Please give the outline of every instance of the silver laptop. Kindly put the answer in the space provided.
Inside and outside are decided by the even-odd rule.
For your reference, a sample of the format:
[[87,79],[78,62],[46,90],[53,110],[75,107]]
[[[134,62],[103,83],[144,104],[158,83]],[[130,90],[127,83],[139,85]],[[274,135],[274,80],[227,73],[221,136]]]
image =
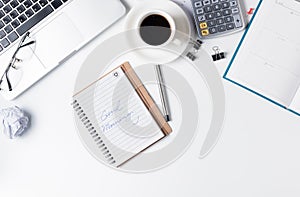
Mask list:
[[[4,74],[2,78],[1,89],[0,93],[5,99],[10,100],[15,98],[48,73],[54,68],[61,64],[74,54],[87,43],[124,15],[126,11],[120,0],[0,0],[0,77]],[[11,60],[13,64],[7,73],[6,70]],[[19,50],[13,59],[14,54],[19,47]]]

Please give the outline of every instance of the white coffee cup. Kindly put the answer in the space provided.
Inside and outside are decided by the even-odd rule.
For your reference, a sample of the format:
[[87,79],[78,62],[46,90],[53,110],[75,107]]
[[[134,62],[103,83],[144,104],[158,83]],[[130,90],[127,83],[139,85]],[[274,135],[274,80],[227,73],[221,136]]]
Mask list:
[[[189,43],[191,34],[191,26],[188,17],[181,7],[172,1],[166,0],[153,0],[149,1],[142,1],[134,6],[127,15],[125,24],[123,28],[127,31],[126,40],[126,44],[130,45],[136,52],[136,56],[143,58],[147,61],[151,61],[153,63],[159,63],[161,64],[170,62],[178,58],[186,49]],[[144,20],[151,15],[159,15],[165,18],[170,27],[170,35],[161,43],[156,43],[156,45],[152,45],[146,42],[142,38],[140,28]]]

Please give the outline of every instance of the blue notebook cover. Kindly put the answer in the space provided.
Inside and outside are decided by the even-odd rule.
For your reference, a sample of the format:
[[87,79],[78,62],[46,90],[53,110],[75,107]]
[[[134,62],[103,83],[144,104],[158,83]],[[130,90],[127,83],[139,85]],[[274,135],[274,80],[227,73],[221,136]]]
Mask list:
[[245,39],[252,24],[255,19],[263,0],[260,0],[254,13],[253,12],[253,16],[250,21],[238,45],[228,66],[223,76],[223,78],[253,93],[283,108],[299,116],[300,116],[300,114],[297,112],[286,107],[270,98],[267,97],[262,94],[257,92],[258,91],[252,90],[252,89],[233,80],[228,77],[227,76],[228,73],[237,55],[237,54],[241,47]]

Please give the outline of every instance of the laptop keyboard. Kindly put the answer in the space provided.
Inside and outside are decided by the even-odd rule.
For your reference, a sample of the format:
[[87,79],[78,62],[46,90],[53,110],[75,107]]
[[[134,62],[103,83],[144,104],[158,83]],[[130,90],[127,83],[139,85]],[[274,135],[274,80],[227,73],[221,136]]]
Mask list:
[[19,37],[20,37],[34,26],[37,24],[69,0],[0,0],[0,53],[4,52],[6,48],[7,48],[13,43],[17,41]]

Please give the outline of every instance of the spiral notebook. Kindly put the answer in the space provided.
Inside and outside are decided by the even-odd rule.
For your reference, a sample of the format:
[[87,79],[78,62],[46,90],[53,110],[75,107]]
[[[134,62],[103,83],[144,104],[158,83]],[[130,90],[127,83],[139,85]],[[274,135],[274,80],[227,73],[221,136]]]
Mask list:
[[73,98],[74,99],[73,106],[75,110],[76,120],[81,123],[79,130],[83,131],[81,136],[93,153],[103,161],[116,167],[120,166],[146,149],[171,133],[172,129],[165,120],[162,114],[157,106],[129,63],[126,62],[105,75],[74,95]]

